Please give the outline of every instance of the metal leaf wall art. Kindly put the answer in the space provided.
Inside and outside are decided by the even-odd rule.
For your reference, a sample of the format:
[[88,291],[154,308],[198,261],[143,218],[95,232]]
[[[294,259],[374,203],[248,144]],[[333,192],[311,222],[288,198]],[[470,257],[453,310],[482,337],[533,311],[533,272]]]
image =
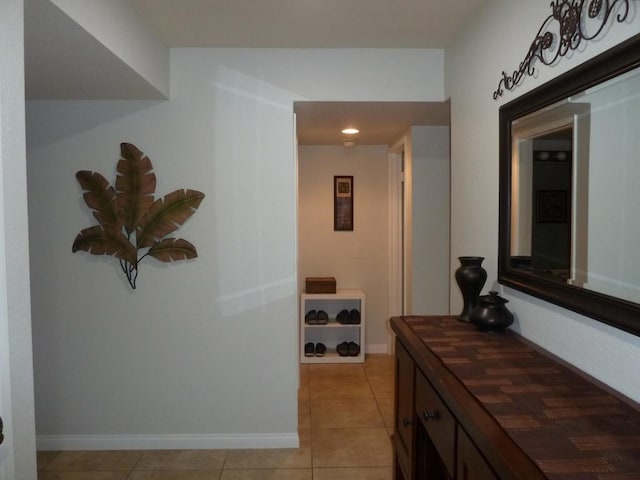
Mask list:
[[618,24],[626,21],[630,9],[629,4],[630,0],[553,0],[550,5],[552,12],[544,21],[538,31],[525,57],[519,65],[510,75],[503,70],[497,89],[493,93],[494,100],[503,95],[504,89],[511,90],[517,86],[525,76],[535,75],[534,63],[538,62],[547,66],[554,64],[558,59],[577,49],[583,41],[589,41],[594,39],[604,32],[609,20],[613,17]]
[[121,143],[121,157],[117,164],[117,172],[115,188],[99,173],[88,171],[77,171],[76,177],[84,192],[83,197],[99,224],[83,229],[75,238],[72,248],[74,253],[80,250],[96,255],[111,255],[117,257],[130,286],[135,290],[140,262],[149,255],[162,262],[191,259],[197,257],[196,247],[186,240],[167,236],[179,228],[198,208],[205,195],[199,191],[181,189],[155,200],[156,179],[150,159],[133,144]]

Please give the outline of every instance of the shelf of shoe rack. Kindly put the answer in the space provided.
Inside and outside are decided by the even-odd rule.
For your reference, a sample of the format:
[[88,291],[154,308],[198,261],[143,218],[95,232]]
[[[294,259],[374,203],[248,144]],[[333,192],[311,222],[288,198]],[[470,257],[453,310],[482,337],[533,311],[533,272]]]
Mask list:
[[[339,290],[334,294],[316,294],[302,293],[300,303],[300,363],[363,363],[365,358],[365,293],[361,290]],[[336,319],[338,313],[344,309],[350,311],[356,308],[360,313],[360,324],[341,324]],[[344,341],[354,342],[361,348],[358,356],[340,356],[336,349],[337,345]],[[325,324],[310,324],[305,321],[305,316],[312,310],[318,311],[323,310],[329,315],[329,321]],[[305,356],[305,345],[312,342],[315,346],[319,342],[323,343],[327,349],[326,353],[322,356]]]

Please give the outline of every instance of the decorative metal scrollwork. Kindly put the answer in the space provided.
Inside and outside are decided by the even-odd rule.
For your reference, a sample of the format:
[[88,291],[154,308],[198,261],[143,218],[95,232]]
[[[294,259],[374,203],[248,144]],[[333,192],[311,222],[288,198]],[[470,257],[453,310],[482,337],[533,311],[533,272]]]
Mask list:
[[600,35],[614,13],[615,18],[618,23],[624,22],[629,14],[629,0],[554,0],[550,5],[552,12],[544,21],[519,68],[510,75],[503,71],[497,88],[492,95],[494,100],[504,94],[504,89],[511,90],[517,86],[525,75],[530,76],[535,73],[534,64],[536,60],[545,65],[551,65],[559,58],[565,56],[569,52],[578,48],[583,40],[591,40]]

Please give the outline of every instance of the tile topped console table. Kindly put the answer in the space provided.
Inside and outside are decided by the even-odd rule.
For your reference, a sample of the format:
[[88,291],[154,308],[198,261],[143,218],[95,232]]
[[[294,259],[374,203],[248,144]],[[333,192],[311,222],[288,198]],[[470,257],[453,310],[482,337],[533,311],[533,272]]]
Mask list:
[[524,340],[513,332],[483,333],[453,317],[439,316],[392,317],[391,325],[396,335],[396,388],[394,437],[394,477],[398,480],[425,479],[460,479],[471,480],[520,479],[623,480],[640,479],[640,411],[625,401]]

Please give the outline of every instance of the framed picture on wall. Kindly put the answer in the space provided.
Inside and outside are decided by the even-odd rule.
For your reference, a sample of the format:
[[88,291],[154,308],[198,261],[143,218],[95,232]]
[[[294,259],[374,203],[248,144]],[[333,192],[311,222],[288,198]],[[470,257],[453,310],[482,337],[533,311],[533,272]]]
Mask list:
[[353,222],[353,176],[334,176],[334,231],[353,231],[354,227]]
[[536,219],[537,223],[565,223],[567,220],[567,192],[563,190],[542,190],[537,191],[536,200]]

